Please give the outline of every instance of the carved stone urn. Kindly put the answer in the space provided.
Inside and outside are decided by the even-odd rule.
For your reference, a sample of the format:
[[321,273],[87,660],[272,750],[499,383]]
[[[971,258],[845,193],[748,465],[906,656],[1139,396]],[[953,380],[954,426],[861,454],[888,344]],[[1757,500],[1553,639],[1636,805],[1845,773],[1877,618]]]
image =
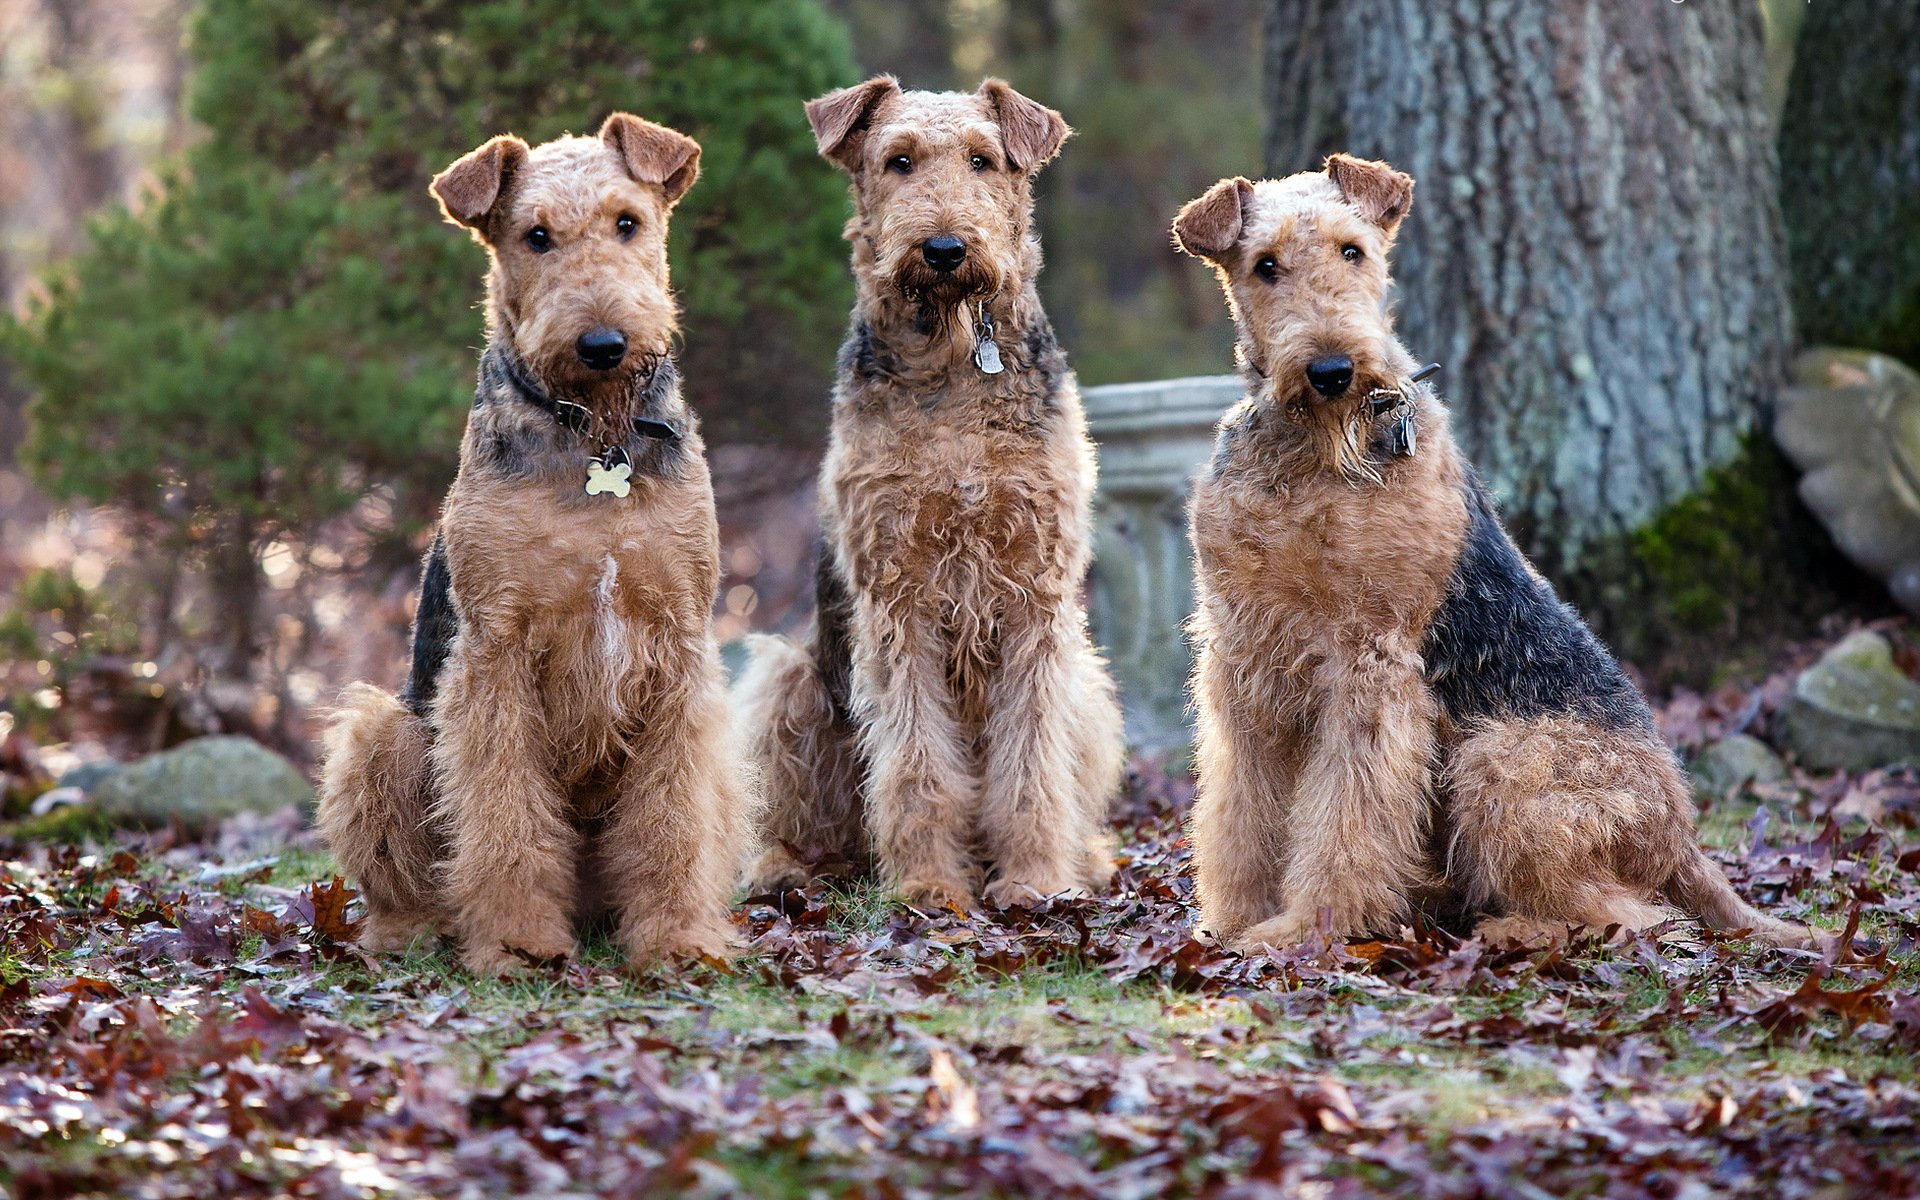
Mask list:
[[1216,421],[1243,394],[1241,382],[1230,374],[1086,388],[1084,402],[1099,454],[1099,482],[1095,506],[1095,556],[1090,581],[1089,611],[1095,638],[1107,651],[1120,690],[1130,742],[1137,751],[1153,753],[1179,749],[1191,743],[1186,694],[1193,655],[1184,629],[1193,604],[1191,554],[1186,532],[1186,507],[1190,480],[1210,456]]

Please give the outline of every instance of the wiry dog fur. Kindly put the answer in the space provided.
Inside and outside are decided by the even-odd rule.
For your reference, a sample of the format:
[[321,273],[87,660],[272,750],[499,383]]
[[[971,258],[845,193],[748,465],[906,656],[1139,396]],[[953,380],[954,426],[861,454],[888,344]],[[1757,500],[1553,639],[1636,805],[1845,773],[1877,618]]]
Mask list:
[[[896,889],[916,903],[967,905],[980,887],[982,859],[994,867],[985,895],[997,903],[1104,888],[1113,868],[1105,815],[1123,764],[1120,716],[1111,683],[1088,635],[1080,593],[1090,554],[1089,504],[1096,470],[1076,387],[1034,290],[1042,256],[1031,226],[1032,179],[1069,134],[1061,116],[992,79],[970,94],[905,92],[888,76],[814,100],[807,109],[822,154],[849,173],[857,211],[848,228],[858,298],[840,360],[820,501],[824,538],[816,622],[809,647],[763,638],[740,689],[747,736],[768,789],[767,850],[749,873],[753,887],[799,882],[818,853],[873,863]],[[1006,370],[990,376],[975,365],[976,332],[984,308]],[[934,268],[928,239],[959,238],[965,258],[949,272]]]
[[[340,863],[362,886],[368,908],[365,944],[387,950],[433,930],[456,934],[469,967],[485,973],[573,953],[578,921],[608,913],[631,959],[723,954],[731,942],[728,898],[751,837],[751,818],[729,749],[725,685],[708,617],[718,581],[718,538],[711,484],[694,418],[681,401],[669,347],[676,328],[666,257],[668,212],[697,176],[699,146],[685,135],[618,113],[593,138],[567,137],[531,149],[517,137],[497,137],[455,163],[432,183],[448,218],[470,228],[489,252],[489,342],[454,484],[424,573],[409,687],[400,699],[364,683],[349,687],[327,733],[319,823]],[[589,458],[616,444],[632,464],[631,495],[585,494]],[[623,335],[627,350],[617,365],[595,369],[578,339],[591,331]],[[677,425],[678,437],[642,437],[636,416]]]
[[[1642,928],[1669,915],[1651,901],[1657,892],[1718,928],[1746,928],[1772,944],[1807,944],[1806,930],[1765,916],[1744,903],[1695,841],[1690,790],[1641,696],[1605,649],[1518,552],[1448,433],[1447,414],[1429,385],[1409,382],[1417,363],[1395,337],[1387,311],[1387,254],[1412,198],[1413,180],[1383,164],[1334,155],[1323,170],[1259,183],[1226,179],[1183,209],[1174,225],[1177,245],[1215,265],[1235,320],[1247,397],[1221,419],[1214,457],[1196,484],[1189,517],[1197,562],[1197,793],[1191,831],[1204,927],[1239,948],[1292,944],[1327,920],[1334,935],[1393,931],[1418,908],[1472,910],[1498,919],[1487,931],[1518,935],[1577,926]],[[1375,416],[1366,398],[1375,388],[1396,389],[1411,401],[1416,452],[1397,453],[1391,410]],[[1349,356],[1352,383],[1330,398],[1308,381],[1308,363]]]

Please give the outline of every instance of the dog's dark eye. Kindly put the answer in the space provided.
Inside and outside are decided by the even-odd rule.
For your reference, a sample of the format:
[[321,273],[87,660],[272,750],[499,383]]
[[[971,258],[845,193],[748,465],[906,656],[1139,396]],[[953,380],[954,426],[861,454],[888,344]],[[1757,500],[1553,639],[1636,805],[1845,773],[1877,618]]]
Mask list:
[[1271,256],[1266,256],[1257,261],[1254,267],[1254,272],[1263,279],[1272,281],[1277,278],[1279,271],[1277,261]]
[[616,221],[616,229],[622,240],[630,240],[637,228],[637,220],[630,214],[621,214]]
[[909,155],[895,155],[888,160],[886,165],[888,170],[903,175],[912,173],[913,167],[913,162]]
[[552,241],[549,233],[544,227],[536,226],[529,230],[525,236],[526,243],[535,253],[544,253],[552,248]]
[[1362,251],[1356,246],[1350,244],[1343,247],[1341,251],[1343,258],[1349,262],[1358,262],[1362,257]]
[[972,169],[976,172],[984,172],[990,166],[989,162],[983,155],[975,154],[970,157],[970,164]]

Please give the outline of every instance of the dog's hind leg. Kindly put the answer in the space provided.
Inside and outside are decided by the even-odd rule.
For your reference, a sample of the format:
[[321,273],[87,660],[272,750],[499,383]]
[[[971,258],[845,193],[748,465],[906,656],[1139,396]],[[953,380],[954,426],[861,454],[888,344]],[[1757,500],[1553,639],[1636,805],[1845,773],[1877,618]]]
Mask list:
[[1693,839],[1691,795],[1668,750],[1647,733],[1602,728],[1581,720],[1565,717],[1488,723],[1456,747],[1445,775],[1455,828],[1449,855],[1449,874],[1466,890],[1469,903],[1508,914],[1506,919],[1482,928],[1490,934],[1531,924],[1564,930],[1567,925],[1640,930],[1675,915],[1652,900],[1657,890],[1718,929],[1751,928],[1758,939],[1779,945],[1809,945],[1806,931],[1758,912],[1742,901]]
[[359,885],[367,910],[360,942],[374,952],[400,949],[418,937],[433,933],[443,916],[435,868],[446,852],[445,834],[431,818],[431,733],[425,722],[387,692],[362,682],[348,686],[323,735],[324,754],[317,823],[339,867]]
[[837,709],[829,688],[808,650],[783,637],[761,636],[750,640],[751,664],[733,689],[742,746],[758,773],[762,793],[761,850],[747,868],[744,882],[751,893],[806,883],[810,868],[796,853],[815,851],[839,854],[856,861],[866,858],[861,795],[862,771],[852,726]]
[[1087,831],[1082,856],[1082,886],[1093,892],[1103,892],[1110,886],[1114,872],[1115,836],[1107,825],[1112,805],[1121,788],[1126,768],[1127,744],[1121,707],[1105,661],[1082,634],[1074,651],[1074,686],[1069,701],[1077,747],[1076,781],[1082,824]]

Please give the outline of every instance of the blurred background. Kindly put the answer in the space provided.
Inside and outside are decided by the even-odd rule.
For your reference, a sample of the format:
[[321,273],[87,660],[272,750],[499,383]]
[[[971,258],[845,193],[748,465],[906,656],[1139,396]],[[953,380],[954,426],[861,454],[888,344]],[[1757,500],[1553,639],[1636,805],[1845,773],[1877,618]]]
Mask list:
[[1134,490],[1106,495],[1095,611],[1103,641],[1173,647],[1173,657],[1117,654],[1129,692],[1178,697],[1184,561],[1180,470],[1128,473],[1144,454],[1197,463],[1231,384],[1145,385],[1230,370],[1230,328],[1212,276],[1167,246],[1171,214],[1220,176],[1310,170],[1332,149],[1388,159],[1420,181],[1397,263],[1402,334],[1419,357],[1438,360],[1464,443],[1495,485],[1524,544],[1653,684],[1700,686],[1758,669],[1773,648],[1835,622],[1920,604],[1920,390],[1908,365],[1920,360],[1920,15],[1912,0],[1209,0],[567,0],[0,0],[0,719],[16,779],[86,757],[126,758],[207,732],[244,732],[309,765],[311,717],[348,678],[400,682],[419,556],[455,461],[480,341],[481,250],[437,217],[425,181],[483,138],[508,129],[537,142],[627,108],[697,136],[704,178],[675,216],[673,262],[685,312],[684,375],[709,431],[726,540],[720,634],[805,625],[814,473],[824,434],[831,366],[848,305],[844,181],[814,153],[802,101],[882,69],[919,88],[970,87],[994,73],[1063,112],[1078,134],[1041,179],[1042,293],[1089,394],[1105,468]]

